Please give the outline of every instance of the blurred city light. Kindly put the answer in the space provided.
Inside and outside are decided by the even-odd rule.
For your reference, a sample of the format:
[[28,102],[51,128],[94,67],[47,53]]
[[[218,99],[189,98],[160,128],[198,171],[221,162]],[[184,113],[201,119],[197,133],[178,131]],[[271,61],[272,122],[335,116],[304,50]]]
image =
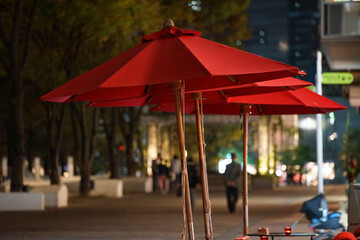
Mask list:
[[232,160],[228,158],[226,159],[220,159],[218,165],[218,171],[221,175],[222,174],[225,172],[226,166],[227,165],[231,163],[232,161]]
[[328,138],[329,141],[331,141],[335,140],[338,136],[339,135],[335,132],[333,132]]
[[308,130],[312,130],[316,129],[316,123],[315,119],[308,117],[304,119],[303,118],[300,122],[299,120],[299,127],[302,129]]
[[331,125],[334,125],[335,121],[335,116],[334,112],[330,112],[329,115],[329,121]]

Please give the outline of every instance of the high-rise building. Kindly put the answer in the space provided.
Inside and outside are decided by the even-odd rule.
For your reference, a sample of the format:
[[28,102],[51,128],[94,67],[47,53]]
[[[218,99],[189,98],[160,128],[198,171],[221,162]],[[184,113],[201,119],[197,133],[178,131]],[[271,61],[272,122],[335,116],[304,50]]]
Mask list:
[[259,55],[296,66],[308,73],[303,79],[314,83],[315,76],[316,52],[319,47],[319,13],[317,0],[279,0],[275,1],[257,0],[252,0],[248,9],[249,19],[249,28],[252,29],[252,39],[244,43],[244,49],[255,54]]

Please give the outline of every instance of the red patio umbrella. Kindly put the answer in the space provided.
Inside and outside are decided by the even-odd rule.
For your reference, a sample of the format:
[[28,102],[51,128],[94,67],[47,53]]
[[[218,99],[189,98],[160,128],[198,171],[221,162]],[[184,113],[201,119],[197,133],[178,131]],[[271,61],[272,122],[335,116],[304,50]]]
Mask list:
[[200,37],[201,33],[196,31],[176,28],[173,25],[144,37],[141,43],[112,59],[66,83],[41,97],[41,100],[59,102],[65,102],[77,96],[101,88],[131,87],[123,89],[126,93],[120,91],[119,94],[129,94],[121,98],[133,97],[144,95],[153,89],[163,93],[173,93],[168,83],[173,82],[183,81],[190,90],[195,91],[224,88],[235,85],[305,74],[296,67],[281,63],[205,39]]
[[[305,88],[301,88],[293,91],[285,91],[270,93],[257,94],[242,96],[234,96],[230,97],[224,102],[206,104],[206,100],[202,107],[202,113],[207,114],[238,115],[243,114],[244,118],[243,125],[244,132],[243,139],[243,190],[244,234],[248,234],[248,197],[247,174],[247,146],[248,124],[248,115],[269,115],[292,114],[315,114],[346,109],[346,107],[317,94]],[[197,129],[199,130],[201,126],[199,125],[200,111],[198,106],[201,95],[194,96],[195,102],[195,106],[190,101],[186,102],[182,111],[186,113],[195,113],[196,117]],[[163,105],[158,105],[150,110],[153,111],[174,112],[174,104],[161,104]],[[201,141],[202,141],[202,138],[197,138]]]
[[[300,88],[306,87],[312,84],[309,82],[290,77],[278,79],[253,83],[244,84],[231,88],[214,91],[207,90],[202,92],[202,96],[205,100],[206,103],[218,103],[224,101],[229,97],[236,96],[242,96],[260,93],[266,93],[271,92],[284,91],[289,89],[294,90]],[[120,100],[117,92],[116,94],[116,88],[109,88],[105,89],[100,89],[96,90],[92,93],[84,94],[80,97],[82,101],[90,101],[88,107],[118,107],[142,106],[148,104],[156,104],[173,103],[173,94],[165,94],[149,93],[140,97],[132,97],[123,99],[121,94]],[[185,101],[192,99],[191,93],[194,91],[186,91],[185,97]],[[77,96],[73,99],[79,99]]]
[[[303,74],[298,68],[261,57],[236,49],[201,38],[199,32],[191,30],[185,30],[174,27],[173,23],[167,23],[161,31],[155,32],[143,38],[142,43],[72,80],[43,96],[40,100],[57,102],[80,101],[83,94],[87,94],[105,88],[119,88],[117,99],[133,97],[143,97],[152,91],[161,94],[174,92],[178,132],[180,151],[184,174],[187,175],[184,141],[179,97],[178,92],[185,85],[194,91],[226,88],[241,84],[299,75]],[[194,232],[188,184],[185,185],[186,212],[190,239],[194,239]],[[185,177],[187,183],[188,179]]]
[[[264,93],[278,91],[285,91],[285,89],[297,89],[311,85],[311,83],[290,77],[286,78],[248,84],[244,84],[235,88],[213,91],[208,91],[201,93],[205,103],[215,103],[226,102],[228,97],[242,95],[246,95],[254,93]],[[154,95],[148,94],[142,97],[114,100],[107,100],[91,102],[86,106],[90,107],[113,107],[136,106],[150,104],[154,104],[173,103],[171,94]],[[199,127],[197,134],[199,146],[198,144],[201,179],[203,206],[205,229],[205,236],[212,236],[212,231],[211,216],[209,212],[209,204],[208,187],[205,161],[203,155],[203,148],[201,142],[201,138],[202,134]],[[195,93],[185,93],[185,102],[193,98],[195,99],[195,108],[199,106],[199,95]],[[107,97],[100,94],[95,98],[104,99]],[[114,94],[109,96],[109,99],[116,97],[115,91]],[[198,124],[200,124],[200,119],[197,117]],[[112,88],[104,90],[113,90]],[[86,98],[81,99],[86,101]],[[207,240],[210,237],[206,237]]]

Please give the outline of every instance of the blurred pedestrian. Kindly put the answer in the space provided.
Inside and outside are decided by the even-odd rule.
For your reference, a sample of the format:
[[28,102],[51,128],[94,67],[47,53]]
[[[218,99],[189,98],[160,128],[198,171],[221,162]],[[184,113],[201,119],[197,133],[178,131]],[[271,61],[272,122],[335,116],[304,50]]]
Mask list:
[[152,160],[152,170],[153,186],[153,192],[156,192],[158,189],[158,184],[159,168],[159,164],[160,164],[162,160],[161,155],[159,152],[156,159]]
[[348,182],[350,183],[354,183],[356,182],[357,174],[357,162],[354,156],[350,156],[350,160],[349,165],[347,169],[347,174],[348,172],[347,178],[348,176]]
[[237,163],[237,158],[235,153],[231,153],[232,162],[226,166],[226,169],[224,173],[224,178],[226,190],[227,203],[229,211],[231,213],[235,212],[236,204],[238,200],[238,181],[240,177],[241,172],[241,168],[240,164]]
[[181,196],[181,170],[182,172],[181,162],[177,155],[174,155],[171,165],[172,179],[172,185],[177,196]]
[[194,161],[190,156],[187,161],[187,166],[189,183],[190,197],[192,209],[194,209],[195,205],[195,189],[197,185],[199,182],[198,171],[196,165]]
[[169,169],[165,161],[161,159],[159,166],[158,164],[159,176],[159,187],[160,191],[162,194],[166,194],[167,190],[167,180],[169,173]]

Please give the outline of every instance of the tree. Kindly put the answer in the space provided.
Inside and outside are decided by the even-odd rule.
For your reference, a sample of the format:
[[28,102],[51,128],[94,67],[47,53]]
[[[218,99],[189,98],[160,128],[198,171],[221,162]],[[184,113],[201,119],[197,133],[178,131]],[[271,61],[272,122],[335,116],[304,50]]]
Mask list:
[[187,1],[163,0],[162,5],[164,16],[168,16],[174,19],[176,25],[185,28],[189,28],[198,30],[202,32],[202,37],[228,45],[235,47],[240,45],[235,43],[240,40],[242,41],[251,37],[251,32],[247,27],[247,23],[248,17],[245,11],[250,3],[250,0],[235,0],[221,1],[213,0]]
[[116,108],[111,108],[108,115],[106,117],[106,109],[102,108],[101,111],[101,116],[104,122],[103,123],[104,130],[105,136],[107,140],[108,146],[107,146],[109,157],[110,178],[115,179],[119,177],[119,173],[118,170],[119,164],[117,152],[117,132],[119,124],[118,117],[118,109]]
[[137,168],[136,164],[134,160],[134,143],[136,134],[139,124],[143,109],[142,107],[134,108],[135,107],[131,107],[127,108],[120,108],[119,120],[120,122],[120,128],[122,133],[123,139],[126,145],[125,151],[126,155],[126,161],[127,165],[128,175],[135,175]]
[[310,154],[309,149],[307,146],[301,145],[299,145],[295,147],[289,147],[284,151],[280,153],[280,162],[283,164],[291,166],[299,165],[301,169],[303,168],[306,162],[310,162],[314,160]]
[[5,53],[0,55],[0,62],[7,74],[10,84],[10,109],[8,117],[8,150],[9,160],[12,166],[11,173],[11,191],[21,191],[23,183],[23,162],[25,154],[24,143],[24,121],[23,98],[24,91],[23,86],[23,74],[28,58],[28,53],[32,30],[34,16],[38,1],[37,0],[31,1],[15,0],[17,1],[3,1],[1,8],[2,10],[1,15],[2,19],[12,19],[11,23],[6,22],[1,22],[0,27],[0,37]]
[[345,132],[342,137],[342,149],[340,152],[340,158],[343,162],[343,167],[349,166],[348,165],[350,160],[350,156],[354,156],[357,161],[359,161],[360,157],[360,151],[359,147],[360,143],[360,130],[351,128],[347,128]]

